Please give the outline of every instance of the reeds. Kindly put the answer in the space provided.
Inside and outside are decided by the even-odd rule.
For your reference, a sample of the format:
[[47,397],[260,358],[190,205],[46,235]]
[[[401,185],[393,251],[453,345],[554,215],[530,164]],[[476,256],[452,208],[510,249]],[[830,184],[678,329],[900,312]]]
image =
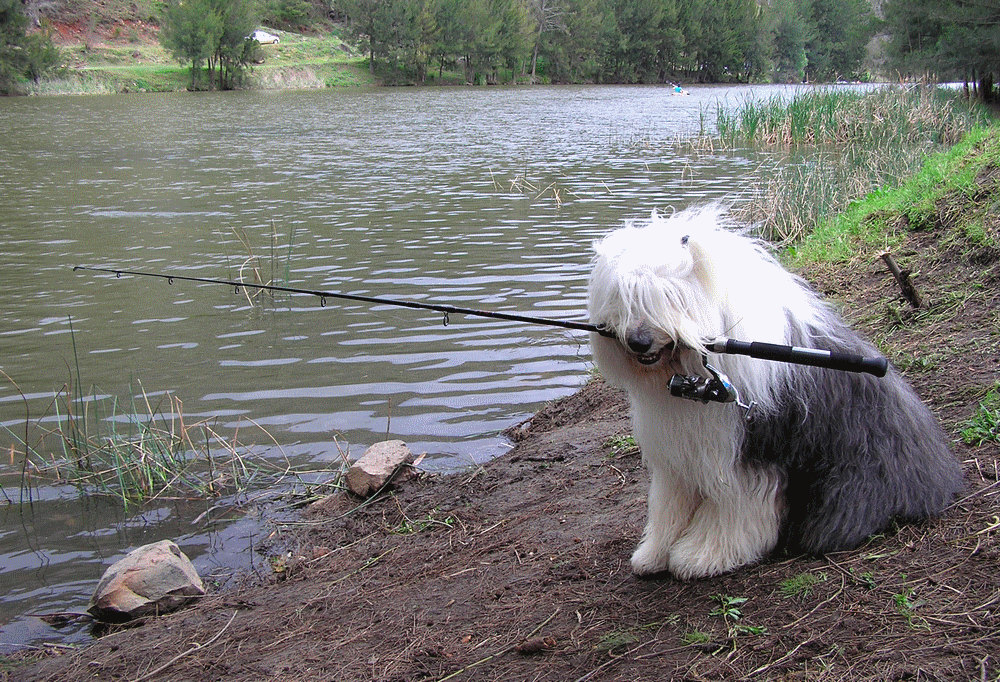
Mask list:
[[985,111],[971,104],[961,92],[928,85],[887,86],[869,91],[834,89],[816,90],[800,93],[790,100],[778,96],[762,102],[747,101],[733,113],[719,106],[717,117],[718,136],[728,147],[755,146],[843,145],[883,147],[887,144],[907,144],[931,142],[939,144],[955,144],[966,130],[985,121]]
[[[120,500],[126,508],[159,499],[191,499],[223,496],[275,485],[284,478],[301,476],[284,455],[277,463],[258,453],[255,447],[241,443],[239,429],[230,436],[222,435],[215,418],[191,421],[185,417],[182,399],[167,393],[151,397],[141,388],[126,401],[94,391],[86,395],[70,380],[55,394],[40,416],[31,418],[26,398],[24,431],[1,427],[13,439],[9,452],[11,464],[21,461],[21,502],[31,501],[33,487],[40,483],[76,486],[81,493],[111,496]],[[263,428],[253,424],[274,449],[281,452],[280,446]],[[16,383],[4,374],[19,392]]]
[[[270,234],[270,255],[267,263],[254,253],[253,246],[245,229],[241,227],[231,228],[245,253],[241,256],[242,260],[238,266],[236,280],[252,286],[241,288],[251,308],[255,304],[255,300],[263,300],[265,295],[273,300],[276,293],[253,285],[271,286],[288,285],[290,277],[290,267],[294,242],[296,234],[294,225],[290,230],[285,253],[283,259],[278,256],[279,238],[273,219]],[[229,259],[227,255],[227,269],[229,266]],[[264,275],[269,270],[269,276]]]
[[966,132],[988,120],[985,110],[965,99],[961,92],[923,85],[886,87],[865,92],[834,89],[805,92],[789,100],[777,97],[764,102],[746,102],[733,113],[719,107],[716,146],[722,149],[750,148],[770,152],[770,159],[756,170],[733,209],[741,222],[754,225],[762,238],[783,244],[800,241],[824,218],[840,212],[852,202],[877,189],[894,187],[918,170],[928,154],[956,143]]

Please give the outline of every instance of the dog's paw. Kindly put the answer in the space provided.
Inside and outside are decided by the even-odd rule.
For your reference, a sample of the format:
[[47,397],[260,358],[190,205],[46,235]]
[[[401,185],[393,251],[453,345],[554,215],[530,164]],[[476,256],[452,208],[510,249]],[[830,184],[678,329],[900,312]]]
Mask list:
[[747,562],[728,557],[707,555],[703,552],[691,551],[691,548],[684,547],[682,542],[680,547],[669,558],[667,569],[672,575],[681,580],[687,580],[710,577],[724,573],[736,568],[742,564]]
[[725,573],[744,565],[758,562],[766,553],[767,549],[745,537],[737,536],[726,536],[721,532],[715,535],[706,536],[695,533],[686,533],[671,547],[667,568],[677,579],[686,580],[711,577]]
[[669,555],[666,548],[649,540],[644,540],[635,551],[630,559],[633,573],[638,576],[649,576],[661,573],[668,568]]

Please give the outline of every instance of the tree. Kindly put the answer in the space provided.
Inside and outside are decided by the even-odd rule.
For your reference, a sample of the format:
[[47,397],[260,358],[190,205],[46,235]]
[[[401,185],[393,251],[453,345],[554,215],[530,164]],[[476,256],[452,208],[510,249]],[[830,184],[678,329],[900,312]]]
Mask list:
[[761,18],[760,9],[755,0],[723,0],[717,4],[717,13],[710,30],[705,32],[699,49],[700,67],[706,79],[712,82],[739,81],[748,81],[757,67],[748,61],[748,56],[754,49],[758,35],[757,26]]
[[551,29],[538,30],[537,58],[542,66],[538,69],[538,64],[533,64],[533,74],[537,71],[544,73],[554,82],[576,82],[596,80],[600,74],[601,58],[604,52],[601,39],[610,32],[614,18],[607,8],[608,0],[558,0],[558,5],[549,3],[552,13],[557,6],[561,12],[557,17],[549,15]]
[[347,34],[348,39],[356,45],[364,47],[369,55],[369,70],[373,75],[376,71],[376,60],[388,61],[394,59],[399,40],[400,29],[404,8],[402,0],[340,0],[339,5],[349,19]]
[[833,80],[859,76],[867,44],[874,33],[874,19],[871,6],[867,0],[812,0],[811,17],[812,29],[806,44],[807,74],[808,80]]
[[802,82],[806,76],[806,68],[809,62],[806,52],[806,45],[810,39],[810,29],[801,4],[795,0],[777,0],[772,6],[773,35],[772,72],[772,79],[779,82]]
[[254,43],[249,37],[256,25],[255,0],[170,0],[166,6],[160,37],[161,42],[180,63],[191,63],[191,90],[196,89],[203,65],[207,64],[209,72],[209,88],[229,89],[237,85],[252,55]]
[[254,30],[257,24],[257,18],[255,12],[255,0],[213,0],[213,10],[220,19],[222,29],[216,45],[213,57],[210,61],[210,82],[211,80],[211,65],[213,61],[218,71],[218,88],[227,90],[241,85],[242,78],[250,62],[256,46],[254,41],[247,38]]
[[655,82],[660,80],[661,67],[659,50],[662,33],[668,22],[667,9],[674,4],[668,0],[612,0],[613,19],[609,24],[609,31],[605,37],[605,56],[604,80],[615,82]]
[[943,79],[957,78],[971,84],[977,95],[988,102],[998,99],[995,84],[1000,68],[1000,0],[887,0],[883,6],[886,31],[889,37],[887,51],[893,66],[903,73],[912,75],[931,74]]
[[5,95],[17,93],[21,88],[21,83],[26,80],[37,81],[45,75],[57,71],[61,60],[61,55],[48,36],[28,33],[30,20],[24,12],[20,0],[0,0],[0,94]]
[[191,63],[191,82],[190,89],[196,89],[199,74],[204,64],[210,60],[214,55],[223,31],[222,21],[215,11],[212,0],[173,0],[167,4],[159,39],[179,63]]

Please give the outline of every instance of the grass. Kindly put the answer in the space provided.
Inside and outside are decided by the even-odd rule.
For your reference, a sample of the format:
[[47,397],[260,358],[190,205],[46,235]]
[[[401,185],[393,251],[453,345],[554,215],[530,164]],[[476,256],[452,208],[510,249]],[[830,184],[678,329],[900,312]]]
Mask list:
[[[185,417],[182,400],[168,393],[152,397],[141,389],[126,401],[93,390],[87,395],[79,388],[79,370],[54,396],[42,414],[33,418],[28,411],[28,400],[23,396],[26,414],[23,432],[3,427],[12,440],[9,453],[12,463],[21,460],[21,501],[31,501],[32,487],[39,482],[74,486],[84,494],[106,495],[119,499],[127,509],[163,498],[209,498],[272,485],[286,478],[300,476],[288,461],[276,465],[239,440],[239,431],[227,438],[220,434],[214,419],[192,421]],[[276,448],[281,449],[267,432],[257,427]],[[4,375],[17,389],[17,384]]]
[[979,404],[975,414],[961,426],[960,435],[965,444],[973,446],[980,446],[990,442],[995,443],[1000,441],[1000,382],[991,388]]
[[789,101],[778,97],[764,102],[746,102],[733,112],[720,108],[717,115],[718,138],[712,142],[712,147],[770,149],[773,159],[760,167],[735,208],[741,222],[756,225],[762,238],[785,245],[801,241],[828,216],[845,210],[851,203],[880,188],[896,188],[920,168],[928,154],[953,144],[989,119],[985,109],[966,100],[960,92],[928,86],[886,87],[866,93],[833,89],[803,93]]
[[623,434],[614,436],[608,439],[603,445],[609,452],[609,457],[616,458],[626,455],[634,454],[639,451],[639,447],[635,440],[634,436],[630,434]]
[[975,201],[981,190],[982,179],[989,175],[990,169],[1000,165],[1000,132],[996,128],[981,126],[970,130],[961,141],[949,149],[928,156],[917,172],[898,186],[876,190],[851,203],[842,211],[820,221],[808,235],[804,235],[788,252],[792,260],[808,262],[844,262],[856,256],[860,250],[892,248],[907,232],[928,229],[949,221],[949,205],[968,211],[970,206],[979,206],[979,213],[971,213],[971,219],[981,225],[983,216],[991,210],[989,202]]
[[902,86],[887,86],[867,92],[835,88],[814,90],[799,94],[790,100],[780,97],[761,102],[749,100],[732,112],[720,107],[716,116],[719,139],[728,147],[792,146],[837,144],[883,148],[888,144],[933,142],[952,145],[970,128],[985,121],[985,110],[970,105],[961,92],[927,85]]
[[[68,69],[65,76],[46,80],[29,86],[30,94],[41,95],[184,91],[190,83],[190,65],[180,64],[157,42],[113,35],[101,42],[89,36],[85,43],[62,46]],[[259,52],[260,63],[250,66],[248,86],[255,89],[295,89],[368,86],[377,84],[376,78],[370,74],[366,60],[342,41],[337,29],[325,34],[307,35],[267,28],[269,32],[279,35],[282,41],[277,45],[261,46]],[[207,75],[201,79],[207,83]]]
[[806,599],[811,595],[814,587],[819,584],[827,581],[827,576],[825,572],[816,573],[804,572],[782,581],[779,586],[779,591],[782,597],[789,599]]

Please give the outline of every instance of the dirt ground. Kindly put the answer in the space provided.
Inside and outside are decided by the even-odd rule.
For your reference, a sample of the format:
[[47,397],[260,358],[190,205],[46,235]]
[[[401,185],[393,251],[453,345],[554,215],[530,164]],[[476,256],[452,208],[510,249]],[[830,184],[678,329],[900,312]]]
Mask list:
[[856,550],[820,557],[782,555],[713,579],[683,582],[670,578],[636,579],[627,563],[644,523],[647,480],[638,452],[620,441],[630,431],[623,395],[596,379],[574,395],[554,402],[508,434],[517,445],[508,455],[473,471],[451,476],[417,476],[364,506],[346,495],[333,496],[305,510],[299,522],[278,527],[270,553],[287,552],[275,577],[210,595],[194,607],[102,638],[80,651],[58,653],[0,677],[20,680],[379,680],[499,680],[598,681],[750,679],[776,680],[999,680],[1000,668],[1000,447],[995,441],[974,448],[960,443],[958,431],[999,376],[1000,253],[959,243],[940,231],[915,233],[893,253],[902,266],[920,273],[915,281],[929,307],[911,312],[878,255],[859,257],[853,264],[805,273],[854,323],[874,338],[939,415],[966,470],[967,491],[941,517],[925,524],[888,529]]

